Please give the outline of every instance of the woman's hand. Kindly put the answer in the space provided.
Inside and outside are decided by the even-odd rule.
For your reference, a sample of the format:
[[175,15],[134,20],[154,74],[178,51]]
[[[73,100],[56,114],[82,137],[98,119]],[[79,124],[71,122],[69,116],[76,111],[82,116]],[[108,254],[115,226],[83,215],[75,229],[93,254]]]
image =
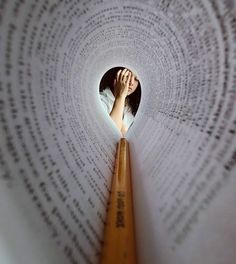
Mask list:
[[128,94],[130,82],[133,80],[131,80],[132,76],[132,72],[127,69],[123,69],[125,70],[119,70],[117,74],[116,78],[114,81],[114,93],[115,99],[112,110],[110,114],[110,115],[112,119],[115,123],[121,132],[123,136],[127,130],[127,129],[123,123],[123,116],[125,104],[125,100]]
[[116,98],[120,98],[121,97],[126,98],[126,97],[128,94],[129,85],[131,80],[132,74],[128,69],[123,69],[125,70],[119,70],[116,77],[114,85],[115,95]]

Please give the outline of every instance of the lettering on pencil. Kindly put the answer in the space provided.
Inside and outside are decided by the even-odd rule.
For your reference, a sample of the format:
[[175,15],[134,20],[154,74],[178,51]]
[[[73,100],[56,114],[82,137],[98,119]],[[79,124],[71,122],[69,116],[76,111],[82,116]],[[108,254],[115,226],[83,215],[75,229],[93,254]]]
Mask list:
[[117,206],[116,223],[116,227],[119,228],[123,228],[125,227],[124,214],[125,203],[124,201],[125,193],[120,191],[118,191],[117,194]]

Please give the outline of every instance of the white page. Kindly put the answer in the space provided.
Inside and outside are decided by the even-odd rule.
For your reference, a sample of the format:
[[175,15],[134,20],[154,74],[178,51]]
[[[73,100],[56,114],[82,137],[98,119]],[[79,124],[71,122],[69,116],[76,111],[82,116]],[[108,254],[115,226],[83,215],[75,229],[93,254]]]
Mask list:
[[[38,3],[11,1],[2,5],[1,42],[1,77],[0,96],[1,132],[0,136],[1,180],[1,212],[6,212],[1,220],[2,254],[6,263],[32,263],[32,259],[46,263],[97,263],[100,249],[109,187],[117,141],[120,136],[113,123],[104,112],[99,101],[98,84],[103,74],[110,68],[121,65],[132,69],[139,77],[142,88],[142,100],[135,122],[127,135],[131,145],[134,176],[134,193],[138,243],[139,263],[233,263],[235,257],[234,248],[236,237],[234,229],[235,209],[234,179],[235,171],[235,79],[235,23],[233,19],[235,12],[233,1],[227,1],[227,8],[219,1],[135,1],[95,1],[42,1]],[[33,241],[34,234],[40,234],[40,238]],[[186,229],[191,218],[191,231]],[[217,195],[209,196],[214,188]],[[19,243],[24,236],[25,244]],[[6,221],[14,217],[17,221]],[[195,211],[201,208],[197,217]],[[176,220],[182,209],[182,216]],[[15,230],[19,230],[17,240]],[[28,247],[32,253],[25,252]],[[185,227],[186,233],[180,232]]]
[[[104,115],[98,99],[98,88],[94,85],[92,91],[85,90],[85,81],[80,80],[87,68],[79,63],[73,67],[72,55],[73,49],[78,50],[81,44],[72,42],[78,27],[72,27],[70,17],[63,17],[68,10],[66,3],[58,5],[56,1],[47,3],[40,2],[36,5],[31,1],[19,4],[16,0],[5,4],[1,35],[1,62],[1,129],[0,139],[1,149],[1,216],[1,263],[93,263],[97,262],[100,252],[106,213],[106,209],[117,142],[120,136],[116,129],[108,117]],[[86,26],[85,14],[78,21],[78,25]],[[77,7],[82,11],[88,8],[81,4]],[[78,70],[78,76],[71,77]]]
[[[236,139],[235,135],[236,113],[235,81],[232,74],[235,74],[235,41],[233,41],[235,24],[229,17],[235,16],[232,6],[225,7],[219,2],[212,5],[204,1],[201,6],[196,3],[192,9],[181,1],[169,6],[166,15],[166,22],[176,35],[169,38],[169,42],[164,38],[158,41],[166,41],[166,47],[165,58],[160,56],[156,63],[162,68],[159,72],[161,76],[147,80],[147,91],[143,89],[143,99],[145,104],[138,114],[136,121],[129,133],[128,137],[131,145],[132,153],[135,212],[139,258],[141,263],[158,263],[163,264],[184,263],[234,263],[236,256],[235,250],[236,236],[235,228],[236,208],[235,177],[236,173],[235,162],[235,153]],[[169,31],[160,25],[160,30]],[[218,11],[220,16],[225,16],[217,19]],[[224,41],[223,36],[228,37]]]

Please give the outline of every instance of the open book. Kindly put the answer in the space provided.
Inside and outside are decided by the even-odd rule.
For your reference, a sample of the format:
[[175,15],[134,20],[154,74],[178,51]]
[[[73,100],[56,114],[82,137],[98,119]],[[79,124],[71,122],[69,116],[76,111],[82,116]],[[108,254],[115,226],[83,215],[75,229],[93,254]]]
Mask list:
[[0,73],[0,264],[59,264],[98,263],[100,253],[116,149],[120,135],[112,121],[103,109],[99,97],[98,85],[103,74],[112,67],[123,66],[133,70],[140,79],[142,90],[141,103],[133,124],[126,136],[130,144],[131,154],[137,246],[139,263],[178,264],[234,264],[236,257],[236,89],[236,16],[235,1],[183,0],[172,1],[168,0],[131,1],[121,0],[64,0],[23,1],[1,1]]

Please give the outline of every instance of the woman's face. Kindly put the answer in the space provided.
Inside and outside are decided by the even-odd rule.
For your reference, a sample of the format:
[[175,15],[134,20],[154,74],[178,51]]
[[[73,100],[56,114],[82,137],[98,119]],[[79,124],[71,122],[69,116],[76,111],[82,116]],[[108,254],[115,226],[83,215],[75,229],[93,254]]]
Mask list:
[[137,88],[137,87],[139,83],[137,76],[133,73],[132,74],[131,79],[129,85],[128,91],[128,95],[132,94]]
[[[128,95],[132,94],[137,89],[139,82],[139,81],[136,75],[129,70],[127,68],[127,70],[131,72],[132,76],[131,74],[131,78],[129,84],[128,91]],[[115,84],[116,80],[115,79],[113,84],[115,88]]]

